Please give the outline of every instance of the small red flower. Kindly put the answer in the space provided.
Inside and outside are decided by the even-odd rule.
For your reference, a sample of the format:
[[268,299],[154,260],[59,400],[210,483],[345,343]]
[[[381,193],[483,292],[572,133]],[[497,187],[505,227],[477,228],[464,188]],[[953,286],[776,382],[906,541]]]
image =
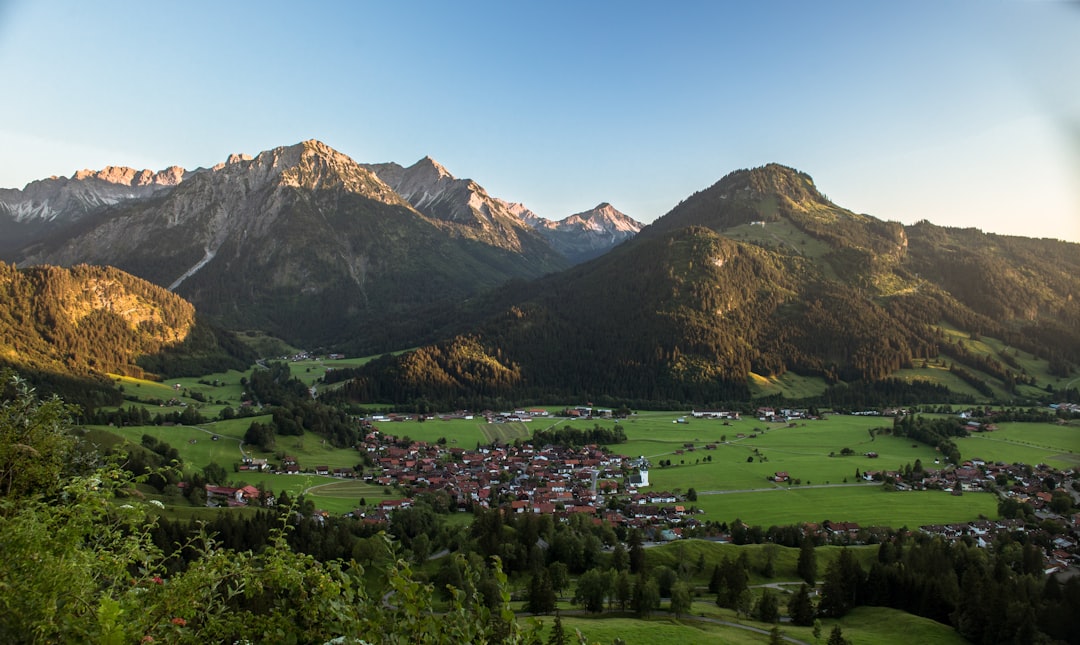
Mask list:
[[171,619],[172,624],[182,627],[186,625],[186,620],[181,617],[175,617]]
[[159,576],[155,576],[151,578],[152,582],[159,585],[163,584],[163,579]]
[[155,639],[150,635],[146,635],[141,639],[140,643],[153,643]]

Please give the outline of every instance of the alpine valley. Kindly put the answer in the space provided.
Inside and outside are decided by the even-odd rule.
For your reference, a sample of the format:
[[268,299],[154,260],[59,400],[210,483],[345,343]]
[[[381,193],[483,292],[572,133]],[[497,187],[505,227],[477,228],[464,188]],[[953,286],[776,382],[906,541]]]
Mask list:
[[492,402],[574,400],[714,404],[789,390],[788,396],[827,396],[832,401],[1034,400],[1051,391],[1080,364],[1080,244],[1004,236],[919,222],[911,227],[855,213],[828,201],[807,174],[777,164],[733,172],[644,227],[606,203],[558,221],[546,220],[519,203],[493,197],[475,181],[457,178],[429,157],[406,168],[395,163],[361,164],[315,140],[247,156],[235,155],[211,169],[150,171],[111,168],[33,182],[22,190],[0,190],[0,257],[20,268],[4,266],[6,297],[0,348],[10,360],[51,342],[56,312],[32,325],[33,311],[64,312],[69,337],[83,328],[70,311],[110,311],[96,316],[119,329],[120,299],[84,299],[77,307],[50,288],[21,286],[52,276],[79,293],[100,293],[103,280],[136,291],[150,312],[123,328],[150,330],[153,342],[106,334],[129,349],[92,362],[41,350],[34,368],[69,374],[139,365],[154,373],[170,373],[169,347],[188,337],[196,319],[180,295],[210,324],[199,345],[202,356],[245,357],[225,330],[266,332],[295,346],[369,355],[416,347],[334,375],[345,383],[334,395],[351,400],[470,407]]

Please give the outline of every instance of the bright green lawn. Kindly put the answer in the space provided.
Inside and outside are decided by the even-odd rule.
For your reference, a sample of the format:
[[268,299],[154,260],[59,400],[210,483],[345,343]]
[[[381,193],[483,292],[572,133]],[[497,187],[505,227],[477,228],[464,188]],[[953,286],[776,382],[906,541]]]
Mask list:
[[819,523],[825,520],[856,522],[863,526],[917,527],[921,525],[970,521],[982,516],[997,517],[996,497],[988,493],[967,493],[958,497],[939,491],[884,492],[879,485],[853,487],[810,488],[797,486],[786,489],[765,492],[700,495],[694,505],[707,512],[703,518],[730,522],[737,518],[750,525],[770,526],[807,522]]
[[964,458],[979,458],[990,462],[1001,461],[1008,463],[1022,462],[1031,465],[1044,463],[1063,469],[1080,466],[1080,426],[1072,425],[1065,426],[1037,423],[998,423],[999,429],[991,432],[973,434],[956,442]]
[[[650,475],[650,484],[661,489],[687,489],[693,485],[699,492],[709,490],[740,490],[774,487],[767,479],[779,471],[787,472],[791,478],[814,484],[855,482],[855,470],[895,470],[920,458],[927,469],[932,467],[936,455],[932,448],[888,435],[877,435],[871,439],[868,429],[892,425],[889,418],[834,415],[825,420],[798,422],[795,427],[743,419],[726,427],[720,421],[694,420],[687,424],[665,424],[654,429],[648,422],[627,423],[622,426],[630,439],[627,443],[611,447],[614,451],[632,456],[640,454],[648,456],[653,465]],[[705,443],[717,443],[726,435],[727,443],[719,444],[715,450],[704,450]],[[684,443],[694,443],[695,451],[675,455],[675,450],[684,450]],[[844,447],[852,449],[857,454],[847,457],[838,456]],[[672,460],[672,467],[659,467],[660,461]],[[875,460],[862,454],[873,451],[880,455]]]
[[422,422],[408,421],[378,424],[380,431],[399,437],[406,437],[432,444],[445,437],[448,446],[473,450],[478,444],[487,445],[497,440],[503,443],[511,443],[517,438],[528,439],[535,430],[545,428],[554,424],[560,427],[570,422],[564,419],[556,421],[539,419],[525,423],[488,424],[482,416],[470,420],[460,419],[436,419]]

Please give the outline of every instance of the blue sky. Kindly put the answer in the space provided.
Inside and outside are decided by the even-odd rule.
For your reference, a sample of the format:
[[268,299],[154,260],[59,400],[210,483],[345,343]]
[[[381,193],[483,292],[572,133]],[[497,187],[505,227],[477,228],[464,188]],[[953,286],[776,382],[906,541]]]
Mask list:
[[862,2],[651,2],[255,2],[118,3],[0,0],[0,187],[20,187],[33,179],[115,164],[147,168],[210,166],[236,151],[249,154],[315,137],[362,162],[394,161],[407,165],[429,154],[458,176],[473,178],[499,198],[523,202],[544,217],[558,219],[605,201],[647,223],[733,170],[776,161],[812,174],[820,190],[841,206],[905,224],[920,220],[1010,234],[1080,240],[1080,3],[1057,0]]

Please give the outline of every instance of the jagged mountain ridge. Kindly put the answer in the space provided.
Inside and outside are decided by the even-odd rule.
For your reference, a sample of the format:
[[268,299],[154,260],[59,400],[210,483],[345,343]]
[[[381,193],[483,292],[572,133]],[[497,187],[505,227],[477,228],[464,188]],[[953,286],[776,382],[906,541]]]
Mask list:
[[73,174],[71,178],[53,177],[28,183],[22,190],[0,188],[0,252],[12,250],[97,210],[126,201],[148,198],[183,181],[190,173],[178,167],[171,167],[157,173],[147,170],[138,171],[130,168],[109,166],[99,171],[82,170]]
[[[467,225],[466,231],[476,238],[497,241],[531,254],[545,254],[548,244],[573,265],[598,256],[637,233],[643,226],[605,203],[591,210],[569,216],[557,222],[543,218],[523,205],[490,196],[485,189],[471,179],[458,179],[439,163],[428,156],[407,168],[395,163],[364,164],[419,211],[432,218]],[[547,241],[547,245],[538,245],[537,236]]]
[[454,224],[453,232],[475,240],[504,247],[561,268],[563,263],[533,230],[506,208],[504,201],[490,197],[484,188],[471,179],[458,179],[439,163],[428,156],[410,166],[403,167],[396,163],[366,164],[361,165],[370,170],[421,213],[434,220]]
[[[709,188],[692,195],[630,241],[599,258],[505,295],[500,311],[467,333],[407,355],[373,363],[352,387],[360,398],[504,396],[622,398],[643,401],[691,401],[705,404],[747,398],[750,377],[778,377],[789,371],[829,382],[861,382],[889,388],[888,380],[900,370],[928,362],[962,366],[972,382],[987,390],[1019,395],[1019,384],[1035,391],[1012,354],[977,355],[941,330],[949,324],[977,339],[983,333],[1045,360],[1062,376],[1080,362],[1080,249],[1077,244],[1012,238],[919,225],[906,227],[840,208],[819,193],[809,175],[775,164],[731,173]],[[504,375],[496,386],[474,383],[477,364],[495,365],[487,371]],[[916,396],[943,398],[940,387],[923,384]]]
[[578,264],[602,255],[623,242],[633,237],[641,231],[644,225],[617,210],[610,203],[604,202],[591,209],[571,215],[561,220],[553,221],[541,217],[519,204],[511,204],[511,210],[539,232],[562,254],[569,259],[572,264]]
[[259,328],[305,346],[348,341],[375,352],[429,334],[433,321],[450,304],[512,279],[530,278],[562,268],[566,262],[524,224],[517,222],[520,243],[484,231],[477,233],[473,222],[459,223],[422,214],[371,171],[320,142],[310,141],[261,153],[252,159],[236,156],[209,171],[195,173],[168,191],[98,210],[20,250],[16,257],[21,265],[94,263],[115,266],[176,291],[231,329]]

